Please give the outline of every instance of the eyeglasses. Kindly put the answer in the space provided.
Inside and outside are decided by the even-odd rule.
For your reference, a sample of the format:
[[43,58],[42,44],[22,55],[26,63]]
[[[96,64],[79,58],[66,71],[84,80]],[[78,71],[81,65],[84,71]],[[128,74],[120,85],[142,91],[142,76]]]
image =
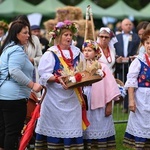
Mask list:
[[103,39],[103,38],[107,39],[111,37],[105,36],[98,36]]

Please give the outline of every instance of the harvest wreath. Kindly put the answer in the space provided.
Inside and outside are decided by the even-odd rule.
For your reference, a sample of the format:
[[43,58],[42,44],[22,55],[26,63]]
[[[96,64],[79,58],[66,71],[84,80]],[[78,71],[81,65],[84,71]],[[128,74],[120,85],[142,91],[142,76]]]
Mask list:
[[79,62],[77,66],[73,70],[69,69],[68,68],[61,71],[62,76],[65,76],[64,82],[65,82],[68,88],[73,88],[85,86],[91,85],[91,84],[96,82],[102,80],[102,79],[105,75],[106,74],[102,71],[100,63],[96,60],[94,60],[92,61],[83,63],[83,61]]

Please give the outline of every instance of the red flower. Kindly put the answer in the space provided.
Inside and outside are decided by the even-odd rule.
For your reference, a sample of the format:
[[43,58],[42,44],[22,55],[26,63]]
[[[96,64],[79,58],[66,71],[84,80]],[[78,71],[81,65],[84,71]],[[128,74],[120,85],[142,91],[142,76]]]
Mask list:
[[146,78],[145,75],[141,75],[141,78],[144,79]]
[[145,82],[145,86],[148,87],[150,83],[149,82]]
[[141,81],[141,79],[137,79],[139,80],[140,83]]
[[81,74],[80,73],[76,73],[75,76],[76,82],[80,82],[82,78]]
[[144,71],[147,71],[147,68],[144,68]]

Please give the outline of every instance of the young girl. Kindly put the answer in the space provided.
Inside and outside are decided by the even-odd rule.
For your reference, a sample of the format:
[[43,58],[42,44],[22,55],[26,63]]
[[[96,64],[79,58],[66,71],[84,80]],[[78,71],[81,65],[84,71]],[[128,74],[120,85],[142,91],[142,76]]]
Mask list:
[[[90,125],[85,132],[84,130],[85,148],[87,150],[100,150],[115,149],[116,146],[115,141],[115,131],[112,114],[112,100],[117,100],[120,95],[120,92],[116,82],[111,72],[108,67],[104,63],[100,62],[100,63],[105,74],[105,77],[100,81],[95,83],[91,86],[87,86],[83,88],[84,94],[86,94],[88,98],[88,103],[89,109],[87,112],[87,116],[89,120],[90,124]],[[84,42],[82,50],[86,60],[88,64],[92,63],[92,60],[98,60],[100,56],[100,50],[96,42],[95,42],[91,40],[88,40]]]

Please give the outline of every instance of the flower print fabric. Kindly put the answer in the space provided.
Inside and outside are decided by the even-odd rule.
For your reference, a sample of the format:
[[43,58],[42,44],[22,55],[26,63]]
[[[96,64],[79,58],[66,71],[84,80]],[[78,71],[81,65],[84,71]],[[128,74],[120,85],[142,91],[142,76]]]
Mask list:
[[147,64],[144,55],[140,56],[137,57],[139,58],[135,58],[131,64],[127,75],[127,80],[125,84],[125,88],[128,89],[128,87],[134,87],[135,89],[135,97],[136,109],[136,113],[130,112],[129,119],[128,117],[128,122],[126,130],[126,132],[134,136],[138,137],[147,138],[149,139],[150,131],[149,132],[150,120],[149,116],[150,108],[150,85],[149,87],[147,83],[149,83],[150,75],[150,66],[149,68]]
[[150,67],[149,67],[144,63],[141,61],[140,60],[141,66],[141,70],[139,74],[138,81],[138,87],[150,87]]

